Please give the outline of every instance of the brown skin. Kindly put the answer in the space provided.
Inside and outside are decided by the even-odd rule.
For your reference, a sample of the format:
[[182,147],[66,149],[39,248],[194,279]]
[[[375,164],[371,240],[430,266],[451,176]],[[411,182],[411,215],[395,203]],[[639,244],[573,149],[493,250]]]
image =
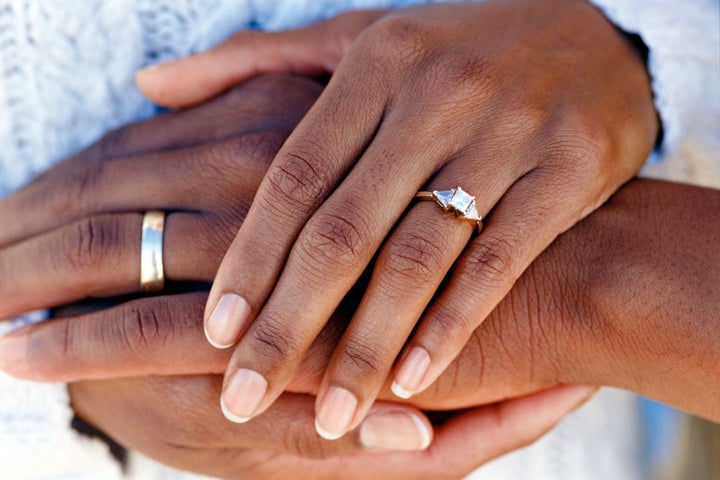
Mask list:
[[[319,407],[329,386],[345,389],[359,401],[350,426],[359,423],[394,367],[397,374],[408,351],[418,346],[430,356],[430,367],[411,391],[422,391],[439,376],[531,262],[554,238],[603,203],[619,186],[637,173],[653,146],[658,127],[646,71],[638,55],[613,26],[585,0],[511,0],[464,4],[428,5],[390,12],[354,12],[302,30],[269,34],[243,32],[211,52],[140,74],[138,84],[153,100],[179,106],[198,101],[260,71],[334,72],[328,87],[274,159],[249,212],[218,273],[206,307],[206,323],[222,295],[234,292],[248,301],[251,312],[229,344],[239,342],[224,376],[229,380],[240,367],[257,371],[269,385],[254,414],[262,413],[287,386],[315,338],[347,292],[375,258],[370,284],[327,369],[318,398]],[[482,232],[474,237],[470,223],[452,220],[432,203],[411,201],[417,190],[446,190],[460,185],[475,196],[480,213],[489,213]]]
[[[493,405],[457,413],[435,431],[433,446],[422,452],[379,456],[362,442],[358,430],[332,443],[319,438],[312,429],[314,396],[285,393],[265,416],[241,427],[227,422],[218,409],[221,380],[220,375],[188,376],[222,371],[229,357],[209,346],[202,335],[202,314],[206,293],[141,298],[104,311],[71,319],[58,319],[0,339],[0,365],[19,376],[45,380],[138,376],[147,373],[148,377],[76,383],[70,386],[75,412],[125,445],[176,467],[229,478],[358,478],[457,478],[490,459],[535,440],[592,393],[590,387],[560,387]],[[1,241],[0,262],[3,277],[14,280],[2,284],[2,316],[25,309],[61,303],[92,295],[128,293],[137,290],[137,265],[140,213],[130,213],[138,203],[173,210],[167,221],[165,257],[168,279],[210,280],[244,215],[254,187],[285,136],[319,92],[319,86],[307,80],[277,77],[254,80],[214,101],[190,111],[171,114],[114,132],[86,151],[65,162],[0,204],[0,217],[8,222]],[[315,358],[308,358],[305,375],[294,382],[297,391],[314,391],[352,306],[350,302],[318,340]],[[415,407],[376,402],[370,416],[410,412],[427,422]],[[22,358],[10,358],[12,339],[29,348]],[[146,190],[147,180],[158,182],[153,190]]]
[[[519,280],[508,298],[494,311],[488,323],[476,331],[457,361],[431,389],[413,400],[424,409],[454,408],[511,397],[566,382],[608,384],[631,389],[718,421],[716,376],[718,299],[711,291],[720,276],[720,267],[714,243],[720,227],[720,192],[659,182],[635,181],[620,191],[603,208],[558,239]],[[220,377],[170,377],[81,383],[71,387],[77,411],[124,443],[177,466],[231,477],[242,469],[270,475],[301,467],[330,476],[349,467],[359,474],[375,468],[455,478],[487,459],[532,440],[581,399],[583,392],[552,391],[539,424],[537,396],[511,402],[456,418],[452,429],[439,428],[429,453],[393,455],[379,461],[348,453],[359,450],[356,437],[325,443],[312,433],[312,398],[285,395],[269,415],[239,427],[224,422],[217,408]],[[70,301],[89,283],[101,291],[128,292],[137,288],[137,268],[125,276],[119,265],[136,263],[138,235],[107,234],[88,251],[97,254],[96,261],[62,263],[87,243],[70,236],[46,257],[33,250],[18,250],[25,228],[29,241],[39,241],[38,230],[53,230],[99,212],[125,210],[111,203],[124,195],[107,189],[102,174],[118,171],[97,167],[103,163],[132,166],[111,177],[115,185],[126,187],[164,172],[164,154],[146,154],[188,136],[217,135],[213,121],[228,101],[238,133],[246,131],[251,124],[286,125],[292,121],[270,121],[293,113],[292,105],[309,104],[318,87],[303,81],[274,79],[249,84],[203,109],[162,117],[124,130],[67,163],[0,204],[0,216],[12,224],[0,255],[4,278],[21,278],[19,271],[36,280],[22,288],[3,283],[3,316],[23,308],[44,306],[50,297]],[[203,339],[201,315],[205,293],[139,299],[102,312],[54,321],[24,330],[28,351],[22,361],[4,366],[13,374],[43,380],[222,373],[230,352],[215,351]],[[168,204],[166,197],[182,186],[208,202],[206,216],[217,221],[201,226],[214,243],[202,249],[202,260],[219,259],[234,235],[225,225],[242,222],[242,209],[227,208],[222,186],[208,190],[224,178],[216,168],[193,170],[192,151],[199,166],[223,159],[224,141],[210,143],[172,151],[174,175],[166,175],[167,189],[155,191],[152,206]],[[353,307],[351,300],[319,338],[290,388],[300,392],[316,392],[334,344]],[[198,236],[183,249],[174,250],[183,237],[168,231],[166,257],[168,265],[187,260],[168,272],[171,278],[206,279],[206,261],[193,262]],[[54,218],[46,209],[61,202],[69,184],[89,177],[88,172],[99,172],[64,217],[28,225],[28,211]],[[234,163],[258,180],[272,153],[256,149],[253,156],[233,156]],[[57,266],[62,286],[37,284],[48,261]],[[319,458],[342,454],[335,460],[316,463],[268,453],[268,449]],[[207,169],[218,175],[209,181],[197,173]],[[245,194],[241,186],[235,186],[235,202]],[[213,439],[201,449],[198,439]],[[272,108],[285,98],[283,109]],[[137,201],[133,190],[126,201]],[[111,279],[102,275],[114,267]],[[274,138],[272,127],[263,134]]]
[[[717,365],[720,360],[719,302],[713,286],[720,280],[720,263],[714,243],[720,231],[720,191],[667,183],[637,180],[622,189],[609,203],[556,241],[521,278],[449,369],[430,389],[412,400],[420,407],[433,409],[458,407],[517,395],[562,382],[598,383],[629,389],[719,422]],[[171,440],[179,427],[183,441],[198,447],[206,431],[224,432],[220,415],[214,405],[222,384],[217,376],[200,377],[171,377],[74,384],[71,390],[84,415],[116,434],[119,421],[112,407],[135,411],[154,405],[159,409],[154,421],[165,429],[157,434]],[[163,373],[197,372],[202,361],[208,369],[221,372],[227,357],[218,352],[213,360],[196,356],[176,365],[177,351],[192,352],[204,348],[200,315],[204,295],[185,299],[195,307],[194,327],[178,332],[169,317],[161,317],[160,336],[166,343],[150,338],[138,352],[152,355],[154,365]],[[79,348],[57,367],[58,371],[68,368],[76,375],[86,374],[76,360],[99,360],[103,375],[122,375],[124,371],[142,374],[152,373],[148,364],[116,348],[106,355],[96,355],[98,344],[78,337]],[[299,464],[337,474],[338,460],[312,461],[283,456],[259,468],[277,468],[279,478]],[[316,372],[315,382],[298,380],[290,386],[304,391],[319,382],[331,346],[318,344],[302,369]],[[352,467],[361,479],[370,472],[388,479],[395,464],[368,460]],[[460,478],[459,470],[438,471],[421,462],[424,477],[407,468],[415,464],[410,460],[406,466],[397,465],[398,471],[409,472],[407,478]],[[192,398],[185,406],[186,421],[178,424],[166,418],[163,399]],[[112,322],[117,322],[117,315],[97,316],[81,320],[88,325],[98,325],[93,339]],[[477,450],[462,443],[443,458],[458,459]],[[59,357],[38,352],[30,361],[36,369]],[[244,451],[241,459],[263,460],[268,453]],[[302,417],[307,430],[311,430],[311,412],[307,404]],[[139,399],[123,407],[118,404],[139,391]],[[534,425],[522,422],[517,428],[528,435]],[[205,468],[212,469],[214,453],[207,452]],[[371,469],[378,464],[388,466],[384,476]],[[172,452],[160,451],[160,457],[174,463]],[[132,423],[120,431],[136,438]],[[468,428],[481,428],[486,439],[489,426],[468,424]],[[268,425],[263,415],[249,424]],[[107,358],[121,359],[123,367],[115,367]],[[673,229],[667,229],[667,218],[676,218]],[[45,325],[41,335],[54,336]],[[58,326],[56,342],[64,329]],[[386,390],[381,396],[391,398]]]

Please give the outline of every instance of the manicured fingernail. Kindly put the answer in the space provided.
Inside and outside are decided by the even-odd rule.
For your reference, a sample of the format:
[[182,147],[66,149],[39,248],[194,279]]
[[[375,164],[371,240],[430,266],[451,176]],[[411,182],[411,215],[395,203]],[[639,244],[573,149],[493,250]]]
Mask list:
[[413,413],[396,411],[371,413],[363,422],[360,427],[359,437],[362,445],[367,449],[389,451],[410,451],[425,450],[431,443],[431,433],[423,421]]
[[400,366],[391,387],[394,394],[399,397],[405,399],[409,398],[416,393],[430,365],[430,357],[428,353],[424,348],[415,346],[411,349]]
[[250,306],[246,300],[239,295],[231,294],[224,294],[221,297],[211,315],[205,323],[205,334],[207,339],[214,347],[222,349],[230,347],[236,343],[246,326],[250,316],[251,310]]
[[20,371],[25,363],[28,346],[28,336],[15,333],[10,333],[0,337],[0,369],[11,373]]
[[347,431],[352,421],[356,411],[358,402],[355,396],[346,389],[338,387],[329,387],[319,406],[316,417],[315,426],[317,431],[320,436],[328,440],[334,440],[343,436]]
[[244,423],[250,420],[255,414],[267,390],[268,384],[264,377],[256,372],[248,369],[240,369],[234,374],[223,392],[221,399],[221,408],[226,418],[231,421],[237,423]]

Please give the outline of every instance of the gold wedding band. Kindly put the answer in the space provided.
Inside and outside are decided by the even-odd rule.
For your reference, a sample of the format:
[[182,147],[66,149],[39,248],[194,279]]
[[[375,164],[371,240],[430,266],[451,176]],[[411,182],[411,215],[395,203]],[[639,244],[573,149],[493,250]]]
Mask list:
[[482,221],[483,217],[479,214],[476,206],[475,197],[465,192],[459,185],[457,188],[445,191],[420,191],[414,197],[419,200],[430,201],[434,201],[446,212],[453,212],[457,218],[472,222],[480,232],[482,225]]
[[161,291],[164,287],[165,278],[164,276],[163,253],[163,239],[165,220],[165,211],[148,211],[144,214],[142,226],[141,251],[141,262],[140,283],[141,291],[147,293],[152,293]]

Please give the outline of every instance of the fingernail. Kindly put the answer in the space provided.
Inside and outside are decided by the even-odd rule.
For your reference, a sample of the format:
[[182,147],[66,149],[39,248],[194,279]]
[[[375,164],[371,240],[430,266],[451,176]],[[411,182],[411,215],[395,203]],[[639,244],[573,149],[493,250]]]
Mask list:
[[205,334],[208,341],[215,347],[221,349],[228,348],[236,343],[245,328],[251,312],[250,306],[244,298],[238,295],[232,294],[224,294],[221,297],[211,315],[205,323]]
[[13,333],[8,333],[0,338],[0,369],[8,372],[19,371],[23,366],[25,362],[28,347],[27,342],[29,338],[25,335]]
[[346,389],[338,387],[329,387],[319,406],[316,417],[315,426],[317,431],[320,436],[328,440],[334,440],[343,436],[347,431],[355,415],[358,403],[356,397]]
[[221,399],[221,407],[224,414],[227,419],[235,423],[244,423],[250,420],[255,414],[266,393],[268,385],[264,377],[256,372],[248,369],[240,369],[235,373],[223,392]]
[[159,62],[142,68],[137,71],[137,75],[144,75],[145,73],[157,71],[162,69],[168,64],[172,62],[173,61],[168,61],[164,62]]
[[403,361],[399,369],[391,386],[393,393],[400,398],[407,399],[416,393],[430,365],[430,357],[428,353],[424,348],[415,346],[411,349]]
[[363,422],[360,427],[359,437],[362,445],[367,449],[389,451],[410,451],[425,450],[431,443],[431,433],[425,424],[420,418],[409,412],[390,411],[370,414]]

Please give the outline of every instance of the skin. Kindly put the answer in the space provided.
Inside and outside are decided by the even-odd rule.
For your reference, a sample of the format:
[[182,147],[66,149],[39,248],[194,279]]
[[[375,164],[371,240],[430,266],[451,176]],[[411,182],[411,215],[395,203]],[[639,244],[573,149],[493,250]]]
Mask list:
[[[333,72],[327,88],[273,160],[245,220],[219,269],[204,314],[209,340],[218,347],[236,346],[225,373],[224,407],[230,419],[244,422],[267,409],[293,378],[309,348],[343,298],[373,262],[369,285],[323,377],[317,404],[318,432],[333,439],[356,426],[392,374],[396,393],[404,398],[424,390],[444,371],[530,263],[560,234],[600,205],[641,167],[653,146],[658,127],[645,66],[630,44],[594,7],[581,0],[512,0],[480,3],[420,6],[398,11],[355,12],[300,30],[270,34],[242,32],[210,52],[142,73],[137,83],[153,101],[183,106],[208,97],[236,82],[263,71],[290,71],[308,74]],[[487,216],[481,233],[473,235],[473,224],[453,218],[429,202],[412,202],[417,190],[447,190],[458,185],[475,196],[478,210]]]
[[[81,316],[48,321],[49,330],[22,330],[0,339],[0,366],[21,377],[50,381],[116,377],[122,378],[69,385],[74,411],[124,445],[176,467],[225,478],[414,478],[457,478],[490,459],[535,440],[591,394],[591,387],[560,386],[492,405],[451,413],[433,431],[426,417],[416,407],[377,401],[362,426],[334,443],[318,437],[312,427],[315,390],[353,305],[352,298],[317,342],[316,357],[308,357],[306,372],[293,383],[295,393],[283,394],[264,417],[241,427],[227,421],[217,408],[222,381],[220,374],[230,354],[213,349],[203,338],[202,311],[208,294],[197,292],[123,301],[116,307]],[[0,272],[12,282],[0,282],[0,317],[33,308],[52,306],[84,298],[137,292],[141,211],[151,208],[167,209],[164,256],[168,280],[210,282],[243,217],[254,191],[276,150],[321,90],[319,85],[307,80],[276,76],[254,80],[207,104],[188,111],[170,114],[113,132],[87,150],[61,164],[0,204],[0,217],[7,227],[0,234]],[[39,367],[37,355],[55,359]]]
[[[566,383],[606,385],[628,389],[714,421],[720,421],[716,367],[720,357],[718,326],[720,302],[713,289],[720,277],[720,262],[715,245],[720,226],[720,191],[651,180],[635,180],[622,189],[600,210],[560,237],[536,260],[459,355],[450,368],[431,388],[411,400],[416,406],[427,409],[454,409],[490,402]],[[10,336],[22,339],[27,347],[20,362],[3,362],[3,369],[22,378],[62,381],[122,376],[221,373],[230,352],[215,350],[204,343],[199,312],[207,294],[195,293],[136,300],[109,310],[28,327]],[[351,296],[305,357],[301,374],[294,378],[290,388],[297,393],[316,393],[330,354],[354,306]],[[135,329],[141,311],[154,322],[153,328]],[[392,399],[387,383],[381,397]],[[667,218],[674,218],[673,229],[668,228]]]
[[[564,383],[606,384],[630,389],[719,422],[717,374],[719,304],[713,289],[720,278],[720,261],[714,244],[720,230],[720,191],[638,179],[622,189],[604,207],[559,238],[536,260],[440,379],[412,401],[421,408],[450,410],[515,397]],[[240,427],[223,422],[215,405],[220,392],[220,378],[231,352],[215,350],[204,341],[202,313],[207,294],[201,292],[139,299],[100,312],[44,323],[3,338],[0,348],[0,365],[10,373],[25,378],[50,381],[119,378],[71,385],[74,406],[84,417],[123,443],[178,467],[233,478],[247,472],[274,479],[302,470],[317,479],[350,472],[384,478],[404,472],[412,478],[456,478],[491,457],[535,439],[588,394],[588,389],[570,390],[565,387],[458,414],[448,428],[437,425],[434,445],[424,453],[391,454],[370,458],[361,454],[357,430],[336,442],[326,442],[312,433],[312,399],[303,394],[317,392],[330,355],[354,307],[352,295],[317,339],[289,388],[300,394],[281,397],[269,414]],[[173,143],[203,129],[218,132],[211,122],[222,110],[210,109],[172,115],[127,128],[66,163],[0,204],[0,215],[14,226],[58,203],[74,180],[88,178],[88,172],[109,172],[97,164],[129,161],[132,167],[112,176],[116,185],[131,185],[163,169],[165,155],[147,152],[173,145],[174,175],[165,177],[174,188],[156,192],[152,208],[165,203],[163,196],[195,179],[196,198],[216,199],[217,222],[201,225],[218,244],[197,251],[172,246],[183,239],[169,230],[166,257],[170,264],[200,254],[204,260],[220,257],[234,235],[225,225],[242,221],[237,209],[220,209],[224,196],[194,170],[190,155]],[[78,299],[82,281],[106,292],[123,293],[137,290],[137,270],[125,279],[121,269],[103,277],[107,269],[137,262],[138,229],[130,239],[116,231],[87,251],[97,252],[97,262],[63,263],[86,244],[79,235],[50,249],[14,250],[27,242],[18,230],[0,251],[1,278],[23,278],[18,272],[32,272],[23,290],[3,283],[3,316],[21,308],[47,306],[48,298]],[[255,81],[217,101],[229,103],[240,132],[251,122],[278,126],[263,109],[285,98],[289,102],[273,115],[289,115],[304,97],[308,103],[318,88],[309,83],[289,84],[270,79],[270,89]],[[109,208],[112,189],[97,175],[77,205],[82,207],[58,222],[66,225]],[[272,153],[231,157],[258,182]],[[38,282],[50,261],[62,272],[64,294]],[[223,140],[209,141],[207,150],[189,150],[206,162],[219,161],[227,150]],[[190,262],[186,270],[170,268],[170,278],[203,279],[206,262]],[[39,241],[45,234],[27,233],[28,241]],[[13,345],[23,347],[22,355],[13,357]],[[387,383],[381,397],[392,398]],[[253,161],[263,165],[255,174]],[[112,263],[118,254],[124,262]],[[22,298],[20,290],[33,293]]]

